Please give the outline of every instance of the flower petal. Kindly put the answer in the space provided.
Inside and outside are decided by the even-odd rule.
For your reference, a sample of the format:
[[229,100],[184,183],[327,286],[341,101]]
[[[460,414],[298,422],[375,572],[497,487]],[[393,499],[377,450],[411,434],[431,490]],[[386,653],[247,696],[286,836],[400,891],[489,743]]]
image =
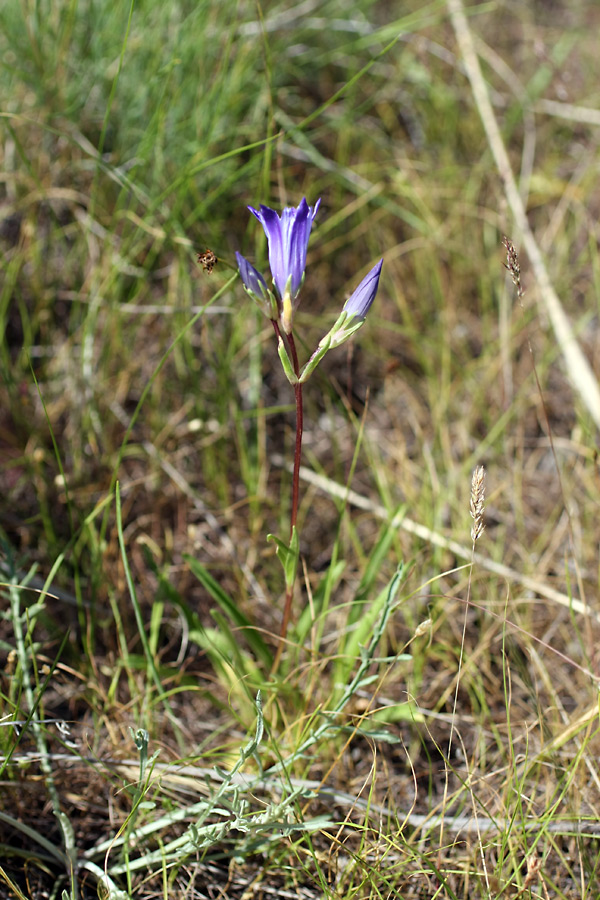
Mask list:
[[268,207],[261,205],[260,212],[249,206],[250,211],[255,215],[262,225],[266,235],[268,244],[269,263],[273,280],[280,295],[282,298],[287,278],[286,253],[281,219],[275,211]]
[[290,232],[287,248],[289,268],[289,273],[292,277],[291,291],[292,297],[296,297],[303,281],[306,263],[307,248],[313,221],[321,201],[319,199],[314,208],[309,207],[304,197],[296,212]]

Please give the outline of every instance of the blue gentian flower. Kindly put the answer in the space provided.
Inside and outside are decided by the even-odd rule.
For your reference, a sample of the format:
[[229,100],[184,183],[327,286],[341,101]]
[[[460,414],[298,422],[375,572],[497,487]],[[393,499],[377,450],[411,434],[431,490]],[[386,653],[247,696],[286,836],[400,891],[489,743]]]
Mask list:
[[[298,297],[304,281],[307,250],[312,224],[320,204],[320,200],[311,208],[304,197],[298,207],[287,207],[279,214],[269,207],[261,205],[259,210],[248,207],[261,224],[267,237],[269,261],[274,288],[269,288],[261,274],[240,254],[236,253],[240,276],[247,291],[273,321],[279,322],[286,335],[292,334],[293,317],[299,301]],[[305,381],[328,350],[337,347],[351,337],[362,325],[377,293],[383,261],[381,259],[365,277],[346,302],[334,326],[320,342],[317,349],[303,370],[300,380]]]
[[[304,197],[299,206],[285,208],[280,216],[271,208],[261,205],[260,210],[248,207],[260,222],[267,236],[269,261],[272,276],[276,291],[281,323],[286,333],[291,333],[294,312],[298,304],[298,295],[304,280],[307,248],[313,221],[320,204],[320,200],[311,208]],[[240,274],[244,277],[240,268]]]

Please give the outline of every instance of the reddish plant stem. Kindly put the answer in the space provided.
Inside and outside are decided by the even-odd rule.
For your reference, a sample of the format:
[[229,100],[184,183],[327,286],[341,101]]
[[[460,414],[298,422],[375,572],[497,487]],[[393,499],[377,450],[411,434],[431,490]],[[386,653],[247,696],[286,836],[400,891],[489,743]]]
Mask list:
[[[290,545],[292,540],[297,521],[297,517],[299,501],[299,475],[301,460],[301,455],[303,428],[303,407],[302,384],[297,382],[294,387],[296,406],[296,434],[292,488],[292,505],[290,523]],[[278,644],[272,670],[272,674],[276,672],[284,646],[291,615],[294,587],[293,583],[286,586],[286,592],[283,615]],[[290,351],[294,372],[298,378],[300,373],[298,357],[292,333],[286,333],[285,337]],[[278,323],[273,320],[273,326],[278,340],[282,337]]]
[[[296,406],[296,435],[292,490],[292,506],[290,526],[290,540],[297,521],[297,517],[299,498],[299,473],[301,461],[301,454],[303,430],[303,407],[302,384],[298,382],[294,387]],[[292,333],[287,336],[289,343],[294,371],[298,378],[300,373],[298,358]]]

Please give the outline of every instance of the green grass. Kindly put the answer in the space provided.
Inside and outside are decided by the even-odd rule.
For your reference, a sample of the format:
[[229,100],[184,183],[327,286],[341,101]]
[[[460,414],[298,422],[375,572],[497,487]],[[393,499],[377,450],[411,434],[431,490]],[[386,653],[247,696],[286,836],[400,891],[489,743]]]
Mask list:
[[[496,167],[494,138],[482,126],[447,2],[207,3],[8,0],[0,6],[0,660],[0,898],[223,898],[271,896],[360,900],[387,898],[597,898],[600,785],[598,718],[598,426],[593,399],[568,361]],[[599,298],[596,4],[530,3],[468,6],[468,21],[497,120],[548,275],[583,352],[597,372]],[[288,535],[295,398],[280,366],[272,330],[236,279],[235,250],[266,271],[266,242],[246,205],[323,201],[312,234],[295,338],[303,364],[367,269],[384,255],[380,292],[365,324],[351,343],[328,354],[305,387],[305,435],[299,516],[301,561],[290,630],[279,667],[273,670],[285,591],[282,569],[267,534]],[[486,466],[485,530],[473,551],[469,510],[472,471]],[[521,305],[503,267],[505,233],[518,245],[525,296]],[[195,260],[208,247],[220,260],[209,276]]]

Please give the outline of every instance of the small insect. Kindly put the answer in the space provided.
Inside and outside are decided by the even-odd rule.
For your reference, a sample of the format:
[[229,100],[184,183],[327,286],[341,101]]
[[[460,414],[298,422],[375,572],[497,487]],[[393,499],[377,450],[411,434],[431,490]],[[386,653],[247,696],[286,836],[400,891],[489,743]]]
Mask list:
[[202,265],[203,269],[207,274],[211,274],[218,261],[216,254],[210,249],[206,249],[203,253],[198,254],[197,261]]

